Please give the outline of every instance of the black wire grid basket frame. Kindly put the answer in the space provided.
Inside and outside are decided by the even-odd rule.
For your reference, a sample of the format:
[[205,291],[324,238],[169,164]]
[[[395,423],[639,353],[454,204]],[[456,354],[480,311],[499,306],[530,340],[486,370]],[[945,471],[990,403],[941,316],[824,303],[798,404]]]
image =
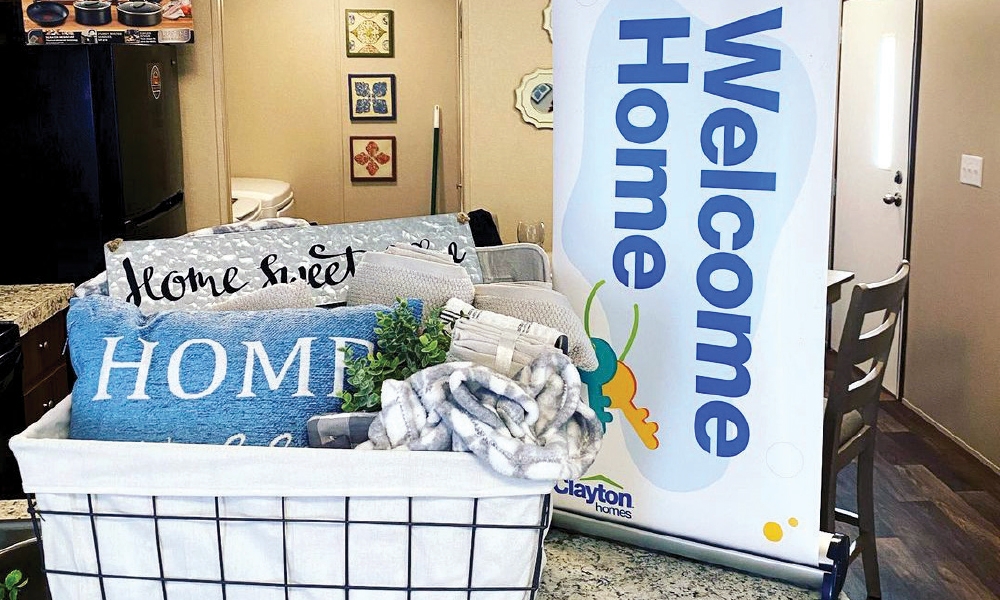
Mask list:
[[[132,514],[99,512],[94,509],[94,494],[87,494],[87,511],[39,510],[35,494],[27,494],[28,508],[46,576],[53,575],[97,579],[101,600],[109,600],[106,582],[113,580],[127,580],[159,582],[163,600],[169,600],[168,583],[208,584],[220,586],[222,600],[226,600],[226,586],[257,587],[284,590],[284,598],[288,600],[293,589],[332,590],[343,592],[334,597],[350,600],[352,591],[384,592],[393,598],[411,598],[416,592],[421,600],[438,591],[453,599],[459,593],[472,600],[480,593],[521,592],[519,597],[534,600],[538,592],[543,564],[543,542],[551,520],[551,498],[548,494],[540,495],[540,508],[538,521],[530,525],[479,523],[480,498],[472,498],[472,522],[415,521],[413,517],[414,497],[402,497],[408,503],[408,517],[406,521],[361,520],[349,518],[351,497],[344,497],[344,518],[327,519],[287,517],[285,510],[288,498],[281,497],[281,518],[223,516],[219,504],[225,497],[214,496],[215,516],[163,515],[157,512],[158,496],[149,496],[152,503],[152,514]],[[243,581],[226,578],[223,554],[223,524],[232,522],[253,523],[281,523],[284,582]],[[352,584],[350,577],[350,537],[347,532],[352,525],[374,525],[405,526],[407,530],[406,586]],[[289,582],[289,562],[287,532],[289,525],[308,523],[344,526],[343,584],[309,584]],[[482,530],[533,532],[535,537],[533,570],[529,582],[522,586],[491,587],[475,585],[473,573],[476,562],[476,533]],[[413,584],[413,528],[465,529],[470,531],[470,551],[467,564],[455,566],[466,570],[466,584],[462,586],[438,587],[418,586]],[[152,521],[156,537],[159,577],[108,574],[101,565],[101,546],[97,523],[99,519],[135,519]],[[163,545],[160,536],[160,523],[167,521],[214,522],[219,562],[219,579],[166,577],[163,559]],[[46,568],[44,543],[42,525],[50,515],[89,518],[96,560],[96,573]],[[499,556],[490,559],[501,560]]]

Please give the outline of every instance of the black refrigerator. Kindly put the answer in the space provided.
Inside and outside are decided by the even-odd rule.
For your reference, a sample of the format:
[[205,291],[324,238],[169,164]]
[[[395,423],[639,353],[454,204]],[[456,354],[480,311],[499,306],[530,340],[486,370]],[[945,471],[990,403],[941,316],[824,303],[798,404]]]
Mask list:
[[169,45],[133,46],[119,45],[27,46],[23,44],[20,11],[5,10],[10,6],[4,2],[0,25],[0,95],[4,96],[0,117],[0,215],[5,226],[0,234],[0,284],[68,282],[78,284],[104,271],[104,243],[117,237],[129,240],[174,237],[186,231],[177,61],[176,48]]

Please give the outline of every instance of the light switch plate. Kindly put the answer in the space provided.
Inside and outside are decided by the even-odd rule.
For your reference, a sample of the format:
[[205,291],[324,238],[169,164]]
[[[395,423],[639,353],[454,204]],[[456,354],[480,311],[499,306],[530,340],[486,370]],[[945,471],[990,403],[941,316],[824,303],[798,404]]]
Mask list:
[[968,155],[963,154],[961,159],[960,182],[961,183],[982,188],[983,157]]

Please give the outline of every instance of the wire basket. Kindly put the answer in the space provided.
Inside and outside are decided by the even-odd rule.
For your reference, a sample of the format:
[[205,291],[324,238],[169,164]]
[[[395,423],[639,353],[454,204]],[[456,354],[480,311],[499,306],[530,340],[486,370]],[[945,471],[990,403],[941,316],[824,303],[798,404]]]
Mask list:
[[20,466],[53,600],[320,600],[520,600],[536,598],[544,560],[543,542],[550,522],[550,493],[553,483],[510,479],[494,473],[470,454],[212,446],[71,440],[59,437],[68,425],[69,403],[67,399],[10,442]]

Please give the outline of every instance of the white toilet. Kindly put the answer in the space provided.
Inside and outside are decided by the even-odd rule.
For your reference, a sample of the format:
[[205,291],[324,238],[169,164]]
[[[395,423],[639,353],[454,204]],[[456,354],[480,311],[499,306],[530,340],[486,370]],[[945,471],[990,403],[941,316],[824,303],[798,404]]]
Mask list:
[[231,178],[231,194],[234,199],[233,210],[234,221],[254,220],[277,217],[293,217],[294,194],[290,184],[281,180],[254,178],[238,178]]
[[242,197],[233,199],[232,207],[233,223],[258,220],[261,212],[261,202],[253,198]]

